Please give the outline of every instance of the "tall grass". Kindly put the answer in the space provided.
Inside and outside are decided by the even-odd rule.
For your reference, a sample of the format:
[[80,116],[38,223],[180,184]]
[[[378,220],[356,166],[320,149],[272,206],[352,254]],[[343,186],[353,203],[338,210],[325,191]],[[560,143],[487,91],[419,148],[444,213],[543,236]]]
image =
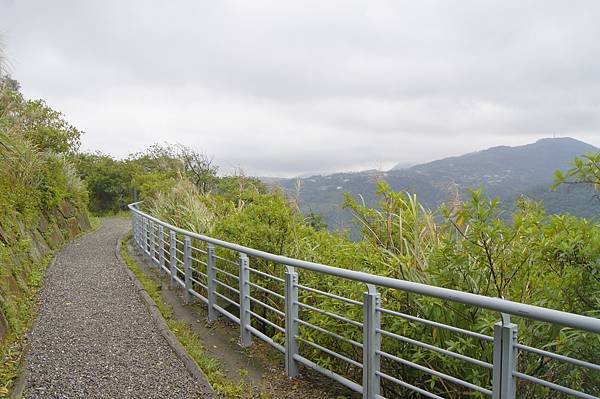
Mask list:
[[204,234],[212,232],[214,224],[214,217],[204,204],[199,199],[200,194],[196,186],[186,179],[180,179],[172,190],[166,193],[162,192],[157,193],[154,198],[149,199],[144,203],[144,207],[150,214],[174,225],[197,233]]

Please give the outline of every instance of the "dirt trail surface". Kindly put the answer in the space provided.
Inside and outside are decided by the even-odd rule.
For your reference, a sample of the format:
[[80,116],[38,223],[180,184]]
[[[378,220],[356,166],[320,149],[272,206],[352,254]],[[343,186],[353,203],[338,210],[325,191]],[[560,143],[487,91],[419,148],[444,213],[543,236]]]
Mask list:
[[26,360],[27,379],[24,398],[213,398],[212,394],[206,382],[194,379],[160,333],[125,270],[125,266],[115,256],[115,243],[129,229],[129,221],[121,219],[107,219],[99,230],[74,241],[57,254],[56,262],[47,270],[44,286],[39,298],[40,304],[39,315],[29,338],[30,347]]

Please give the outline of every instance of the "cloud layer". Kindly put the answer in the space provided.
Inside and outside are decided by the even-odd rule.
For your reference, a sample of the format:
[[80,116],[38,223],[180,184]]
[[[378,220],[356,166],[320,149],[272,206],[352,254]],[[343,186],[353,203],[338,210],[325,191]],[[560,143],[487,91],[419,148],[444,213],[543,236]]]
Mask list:
[[218,1],[181,1],[161,2],[104,0],[83,2],[54,1],[46,6],[37,2],[0,0],[0,32],[13,73],[28,96],[45,98],[85,132],[84,147],[123,156],[155,142],[169,141],[187,144],[212,155],[224,168],[241,167],[253,174],[282,175],[391,166],[397,162],[418,162],[501,144],[520,144],[551,135],[572,136],[600,146],[600,23],[600,3],[593,1],[570,2],[536,1],[433,1],[411,2],[381,1]]

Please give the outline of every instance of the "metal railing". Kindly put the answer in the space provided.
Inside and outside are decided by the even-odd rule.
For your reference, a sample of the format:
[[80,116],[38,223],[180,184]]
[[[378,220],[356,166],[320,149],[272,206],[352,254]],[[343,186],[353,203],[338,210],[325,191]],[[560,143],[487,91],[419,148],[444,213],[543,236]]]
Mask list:
[[[284,354],[286,375],[297,377],[299,365],[304,365],[362,394],[363,398],[384,398],[383,384],[393,385],[421,397],[441,398],[440,392],[432,392],[432,386],[419,386],[394,374],[398,368],[407,369],[457,387],[460,396],[512,399],[517,398],[517,387],[532,384],[544,390],[543,397],[599,398],[600,388],[593,383],[600,380],[600,359],[579,359],[519,343],[517,324],[511,322],[510,315],[529,323],[534,321],[552,324],[560,330],[579,331],[589,335],[600,344],[600,319],[478,295],[284,257],[205,236],[176,227],[140,211],[136,203],[130,205],[134,241],[171,280],[172,284],[183,287],[188,302],[196,298],[208,305],[208,319],[213,321],[221,314],[240,326],[240,346],[250,346],[254,335]],[[454,304],[497,313],[497,322],[490,323],[487,334],[455,326],[394,310],[391,302],[383,303],[381,293],[385,290],[445,301]],[[489,373],[488,385],[443,372],[402,355],[384,350],[383,340],[390,340],[410,348],[420,348],[480,369],[482,374]],[[588,373],[598,373],[585,385],[588,392],[563,385],[563,381],[549,381],[519,370],[518,358],[526,355],[563,363],[569,367],[579,368]],[[463,337],[483,347],[490,346],[488,359],[477,359],[459,352],[410,337],[398,330],[398,326],[422,326]],[[343,279],[363,286],[361,299],[355,291],[342,295],[334,289],[324,290],[300,283],[298,271],[334,279]],[[348,352],[342,353],[325,346],[325,340],[302,334],[306,329],[347,345]],[[343,324],[347,334],[310,321],[310,317],[301,317],[313,313],[328,318],[339,326]],[[336,312],[318,307],[322,300],[334,301],[354,312]],[[316,353],[347,365],[344,375],[331,369]],[[252,257],[270,266],[262,270],[249,264]],[[395,390],[387,389],[388,397],[396,397]],[[361,321],[351,318],[352,314],[362,316]]]

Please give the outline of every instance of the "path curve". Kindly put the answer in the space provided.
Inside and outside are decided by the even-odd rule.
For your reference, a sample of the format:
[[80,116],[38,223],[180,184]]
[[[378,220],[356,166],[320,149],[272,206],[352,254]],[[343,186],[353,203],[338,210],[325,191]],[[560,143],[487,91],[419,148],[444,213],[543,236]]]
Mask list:
[[28,339],[30,346],[26,359],[27,385],[23,397],[32,399],[39,398],[212,398],[207,382],[195,380],[159,331],[126,272],[125,267],[115,256],[115,243],[129,228],[129,221],[115,218],[105,220],[101,228],[72,242],[57,254],[54,264],[48,269],[39,298],[40,305],[38,317]]

